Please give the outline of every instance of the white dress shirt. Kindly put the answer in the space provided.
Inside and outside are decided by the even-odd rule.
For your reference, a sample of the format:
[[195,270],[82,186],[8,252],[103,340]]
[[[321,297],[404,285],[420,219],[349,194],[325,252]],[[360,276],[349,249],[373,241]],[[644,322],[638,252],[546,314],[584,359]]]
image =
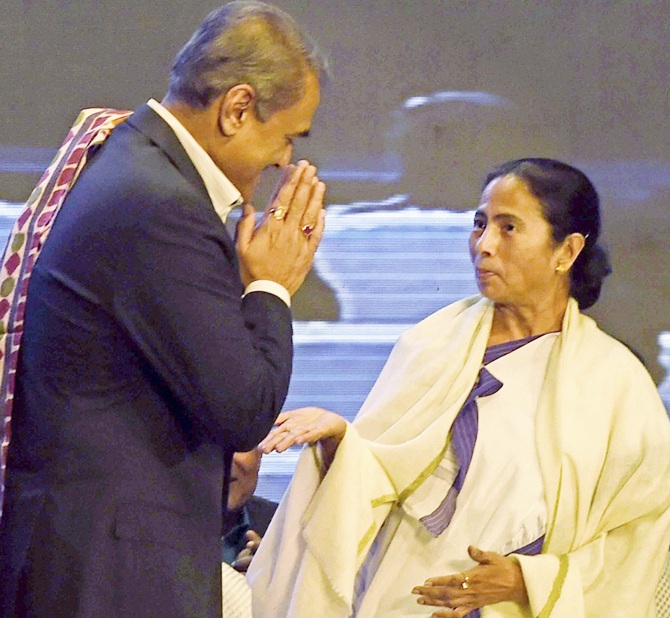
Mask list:
[[[173,131],[202,179],[215,211],[224,224],[232,209],[243,204],[244,200],[240,192],[218,167],[207,153],[190,133],[171,112],[154,99],[150,99],[147,104],[164,120]],[[257,280],[250,283],[244,291],[244,295],[259,291],[270,293],[278,297],[290,307],[291,303],[291,298],[287,289],[279,283],[269,280]]]

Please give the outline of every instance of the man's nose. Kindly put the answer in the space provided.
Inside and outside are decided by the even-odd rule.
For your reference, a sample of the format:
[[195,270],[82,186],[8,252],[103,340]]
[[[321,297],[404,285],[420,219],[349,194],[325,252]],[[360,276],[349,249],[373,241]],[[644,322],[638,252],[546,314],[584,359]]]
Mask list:
[[289,143],[284,150],[279,161],[279,165],[281,169],[285,168],[291,161],[293,154],[293,145]]

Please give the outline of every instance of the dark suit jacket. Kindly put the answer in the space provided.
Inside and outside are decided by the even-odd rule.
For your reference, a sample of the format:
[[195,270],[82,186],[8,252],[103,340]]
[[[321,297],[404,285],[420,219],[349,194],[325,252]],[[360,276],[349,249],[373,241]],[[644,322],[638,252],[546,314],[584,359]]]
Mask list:
[[4,513],[0,534],[0,616],[63,617],[217,617],[221,615],[220,546],[222,486],[230,452],[251,450],[267,433],[287,394],[292,357],[290,310],[277,297],[259,291],[240,299],[243,291],[233,242],[213,209],[201,179],[171,130],[154,111],[144,105],[111,135],[86,166],[59,214],[31,278],[17,384]]

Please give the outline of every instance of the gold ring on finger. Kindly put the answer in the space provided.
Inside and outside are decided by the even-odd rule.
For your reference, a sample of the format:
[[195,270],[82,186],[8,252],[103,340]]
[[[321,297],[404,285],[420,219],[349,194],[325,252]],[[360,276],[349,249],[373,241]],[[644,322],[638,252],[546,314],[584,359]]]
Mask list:
[[272,215],[275,220],[282,220],[285,218],[287,210],[285,208],[281,207],[277,207],[277,208],[271,210]]
[[469,578],[466,574],[464,577],[464,581],[461,583],[461,587],[463,590],[467,590],[469,587]]
[[312,233],[314,229],[314,227],[308,224],[302,227],[301,230],[306,237],[309,237]]

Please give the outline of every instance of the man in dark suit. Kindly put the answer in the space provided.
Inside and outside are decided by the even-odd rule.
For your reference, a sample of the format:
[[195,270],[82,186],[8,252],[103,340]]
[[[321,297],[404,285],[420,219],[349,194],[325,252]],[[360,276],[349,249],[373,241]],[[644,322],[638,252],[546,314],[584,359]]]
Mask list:
[[[320,59],[291,18],[275,8],[256,2],[234,2],[211,14],[176,58],[166,98],[144,105],[114,131],[90,159],[66,199],[31,276],[17,377],[3,516],[0,528],[0,614],[3,618],[214,617],[221,616],[221,501],[233,451],[248,451],[267,434],[286,397],[292,361],[290,298],[304,280],[323,229],[325,187],[310,164],[289,165],[293,140],[308,133],[319,98]],[[285,168],[283,179],[258,227],[249,203],[262,170],[269,166]],[[230,208],[245,201],[236,245],[223,225]]]

